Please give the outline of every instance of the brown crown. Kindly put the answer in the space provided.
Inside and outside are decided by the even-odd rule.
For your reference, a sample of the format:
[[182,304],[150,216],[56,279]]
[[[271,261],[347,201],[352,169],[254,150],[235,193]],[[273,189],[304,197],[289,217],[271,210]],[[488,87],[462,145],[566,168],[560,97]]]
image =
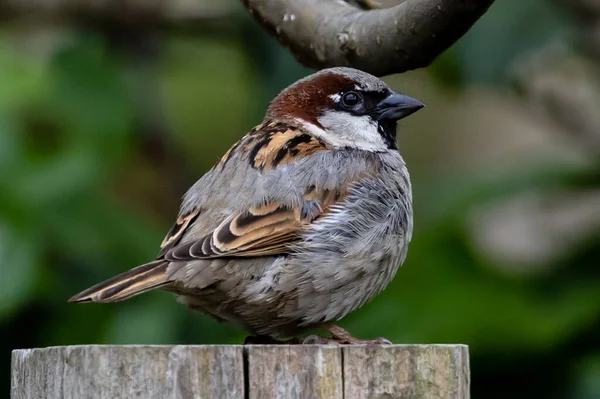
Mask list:
[[333,101],[329,96],[344,90],[353,88],[357,82],[346,76],[332,72],[321,72],[299,81],[285,89],[272,101],[267,111],[266,117],[280,120],[284,119],[298,118],[319,126],[318,117],[322,111],[333,107]]

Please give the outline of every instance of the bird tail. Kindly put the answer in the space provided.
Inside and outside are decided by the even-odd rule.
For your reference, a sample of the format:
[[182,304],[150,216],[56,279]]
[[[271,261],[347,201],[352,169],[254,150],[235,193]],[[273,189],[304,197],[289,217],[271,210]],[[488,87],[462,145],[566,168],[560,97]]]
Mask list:
[[153,289],[169,284],[166,271],[169,263],[162,260],[158,260],[137,267],[109,279],[93,286],[75,295],[69,299],[69,302],[112,302],[121,301]]

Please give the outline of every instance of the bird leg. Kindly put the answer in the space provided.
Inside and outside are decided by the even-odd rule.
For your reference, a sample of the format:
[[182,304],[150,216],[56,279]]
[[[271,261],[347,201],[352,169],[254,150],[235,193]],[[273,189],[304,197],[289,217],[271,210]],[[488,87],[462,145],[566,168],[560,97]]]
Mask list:
[[290,345],[299,344],[303,342],[297,338],[293,338],[288,340],[278,340],[269,336],[261,335],[251,336],[246,337],[244,341],[244,345]]
[[315,335],[309,335],[304,339],[303,344],[368,344],[372,345],[391,344],[389,340],[381,337],[371,340],[358,339],[353,336],[345,329],[333,323],[325,323],[322,327],[330,332],[332,336],[331,338],[322,337]]

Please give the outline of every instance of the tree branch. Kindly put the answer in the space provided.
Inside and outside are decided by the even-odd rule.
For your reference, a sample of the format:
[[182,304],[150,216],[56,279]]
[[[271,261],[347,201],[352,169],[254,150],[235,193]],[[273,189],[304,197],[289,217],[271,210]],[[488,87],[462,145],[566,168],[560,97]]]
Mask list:
[[401,72],[426,66],[464,34],[487,10],[494,0],[407,0],[389,9],[361,10],[341,0],[242,0],[243,4],[265,29],[276,37],[282,45],[288,48],[303,65],[314,68],[322,68],[336,66],[351,66],[379,76]]

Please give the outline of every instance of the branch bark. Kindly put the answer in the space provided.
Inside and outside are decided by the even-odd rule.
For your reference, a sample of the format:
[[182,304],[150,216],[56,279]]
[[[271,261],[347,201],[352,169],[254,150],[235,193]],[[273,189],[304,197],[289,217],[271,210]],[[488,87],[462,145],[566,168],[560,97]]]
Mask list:
[[464,34],[487,10],[494,0],[407,0],[389,9],[361,10],[341,0],[241,0],[259,23],[293,53],[299,62],[308,67],[323,68],[337,66],[351,66],[379,76],[402,72],[426,66]]

